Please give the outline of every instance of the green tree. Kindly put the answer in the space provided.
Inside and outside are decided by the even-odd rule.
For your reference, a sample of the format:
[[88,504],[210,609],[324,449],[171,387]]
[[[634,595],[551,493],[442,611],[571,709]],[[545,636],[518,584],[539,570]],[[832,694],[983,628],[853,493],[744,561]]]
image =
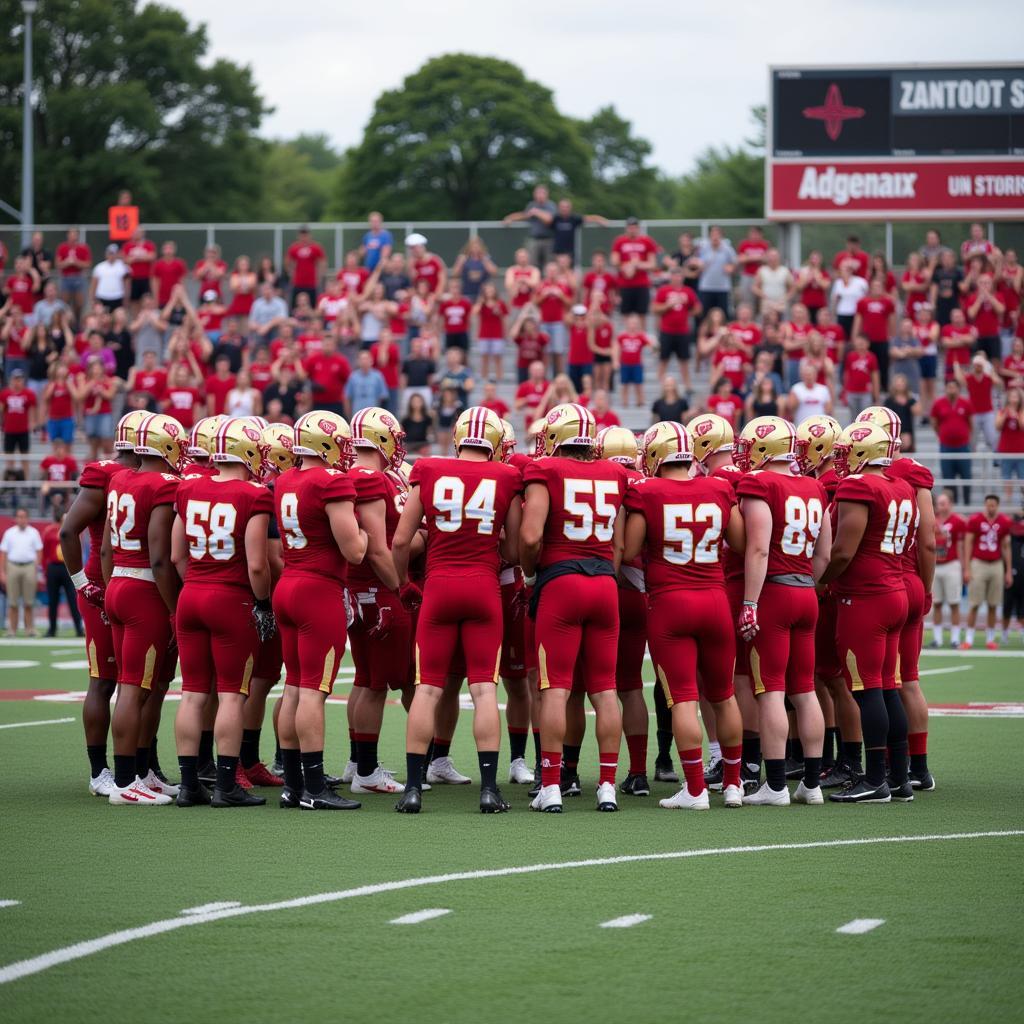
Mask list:
[[[256,215],[260,194],[261,147],[255,135],[266,110],[248,68],[220,59],[207,63],[208,40],[204,26],[190,27],[182,13],[153,3],[140,8],[136,0],[45,0],[34,20],[36,221],[43,222],[102,220],[120,188],[129,188],[147,220],[250,219]],[[22,69],[22,15],[19,0],[0,0],[4,45],[0,50],[0,177],[9,200],[20,192]]]
[[401,88],[381,94],[360,143],[347,154],[346,164],[338,179],[336,212],[357,219],[376,207],[395,219],[494,219],[523,206],[536,182],[549,182],[556,190],[585,194],[590,184],[590,153],[575,123],[558,112],[550,90],[530,80],[513,64],[492,58],[453,53],[431,60],[404,81]]
[[331,198],[341,157],[330,147],[326,135],[305,135],[289,141],[277,141],[266,144],[261,171],[263,190],[258,220],[275,221],[318,221],[328,218],[327,208]]

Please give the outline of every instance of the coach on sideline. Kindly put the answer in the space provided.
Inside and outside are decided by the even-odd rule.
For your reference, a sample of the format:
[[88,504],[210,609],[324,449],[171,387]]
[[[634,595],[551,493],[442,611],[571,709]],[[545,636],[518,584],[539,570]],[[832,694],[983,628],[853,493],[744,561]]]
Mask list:
[[10,633],[13,637],[17,634],[19,602],[23,605],[26,636],[35,636],[34,617],[34,607],[37,590],[37,578],[43,545],[38,529],[30,525],[28,511],[24,507],[16,510],[15,523],[5,531],[0,542],[0,584],[7,592]]

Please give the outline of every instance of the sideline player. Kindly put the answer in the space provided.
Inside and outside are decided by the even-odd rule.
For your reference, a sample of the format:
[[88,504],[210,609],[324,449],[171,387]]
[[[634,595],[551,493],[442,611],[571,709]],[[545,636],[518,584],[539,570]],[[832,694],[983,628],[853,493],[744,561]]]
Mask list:
[[625,561],[646,555],[648,594],[648,632],[657,680],[666,693],[685,781],[677,795],[659,802],[666,809],[709,809],[701,749],[701,731],[697,716],[699,669],[703,691],[713,708],[723,754],[723,794],[726,807],[742,807],[743,798],[740,776],[742,721],[733,690],[735,635],[721,560],[722,540],[727,537],[734,553],[744,550],[744,527],[730,483],[707,476],[689,477],[692,454],[688,431],[678,423],[660,422],[646,432],[641,449],[646,479],[632,479],[626,498]]
[[422,780],[427,749],[434,734],[437,709],[457,651],[461,650],[474,708],[474,730],[481,776],[480,811],[497,814],[509,810],[496,783],[501,727],[497,701],[497,685],[503,630],[499,574],[501,554],[509,563],[516,563],[521,511],[522,476],[517,469],[500,461],[502,430],[500,420],[493,411],[477,405],[462,412],[454,427],[455,458],[434,458],[417,461],[410,476],[410,490],[393,543],[394,564],[403,586],[408,579],[409,550],[423,520],[427,526],[426,576],[416,635],[417,688],[409,712],[407,731],[407,775],[405,792],[395,807],[401,813],[418,813],[422,805]]
[[281,634],[286,678],[278,725],[285,781],[280,800],[281,807],[308,810],[347,810],[359,808],[361,804],[328,791],[324,770],[325,701],[332,691],[344,650],[347,618],[345,583],[349,563],[359,563],[367,552],[367,537],[360,529],[354,511],[355,489],[346,472],[351,460],[351,432],[344,418],[334,413],[315,409],[299,418],[294,427],[293,453],[300,458],[297,466],[278,476],[274,493],[276,517],[281,538],[284,569],[273,594],[273,608]]
[[526,585],[535,589],[531,598],[540,677],[542,786],[530,807],[539,811],[561,812],[562,804],[560,785],[562,749],[566,726],[566,710],[577,662],[581,662],[585,688],[595,711],[599,756],[598,811],[618,810],[615,782],[622,728],[615,676],[619,623],[616,577],[621,558],[627,472],[623,466],[609,461],[591,462],[597,430],[593,413],[579,404],[563,404],[550,411],[538,436],[538,452],[544,455],[526,467],[523,476],[526,485],[520,553]]
[[947,604],[950,610],[951,630],[951,647],[958,648],[961,642],[960,605],[964,585],[965,545],[966,523],[953,509],[953,503],[948,491],[944,491],[935,500],[936,567],[933,583],[933,640],[929,648],[936,649],[943,647],[943,609]]
[[737,440],[733,459],[743,472],[737,486],[746,533],[743,605],[737,622],[741,635],[753,644],[750,657],[767,781],[743,801],[753,805],[788,806],[791,800],[786,781],[785,748],[789,725],[785,702],[788,697],[796,713],[797,726],[804,753],[804,775],[791,799],[799,803],[819,805],[825,802],[819,785],[825,720],[814,687],[814,646],[818,609],[815,580],[825,569],[831,544],[830,526],[825,518],[826,494],[817,480],[793,473],[800,446],[794,424],[775,416],[763,416],[748,423]]
[[1013,584],[1010,537],[1013,524],[1011,519],[999,511],[1000,500],[996,494],[987,494],[984,499],[984,510],[969,517],[965,531],[965,548],[964,579],[968,589],[968,609],[965,641],[960,646],[961,651],[973,648],[978,610],[982,603],[987,604],[986,645],[987,650],[997,650],[996,629],[997,617],[1002,606],[1004,590]]

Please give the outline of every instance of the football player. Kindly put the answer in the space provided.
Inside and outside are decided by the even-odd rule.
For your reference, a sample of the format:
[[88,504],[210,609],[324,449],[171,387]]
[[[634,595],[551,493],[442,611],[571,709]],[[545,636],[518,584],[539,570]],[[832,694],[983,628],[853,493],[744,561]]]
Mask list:
[[346,420],[331,411],[313,410],[295,422],[292,450],[299,464],[277,477],[274,492],[275,512],[282,545],[284,568],[273,594],[273,608],[281,636],[286,678],[278,725],[285,782],[280,799],[281,807],[308,810],[348,810],[360,808],[360,804],[329,791],[324,772],[325,701],[332,691],[345,646],[347,613],[345,590],[348,565],[361,563],[367,549],[367,535],[360,529],[355,513],[355,488],[347,474],[351,459],[351,433]]
[[662,808],[703,810],[710,806],[701,753],[701,730],[697,715],[699,669],[704,693],[713,708],[723,754],[725,807],[743,806],[740,770],[742,747],[742,720],[733,690],[735,635],[721,558],[722,539],[728,538],[731,550],[738,553],[744,550],[744,528],[732,486],[724,480],[705,476],[689,477],[692,452],[687,429],[677,423],[659,422],[645,433],[641,452],[647,479],[632,480],[626,497],[625,562],[646,555],[648,599],[648,632],[658,684],[665,690],[685,782],[677,794],[659,802]]
[[951,625],[951,646],[955,649],[960,646],[961,638],[960,605],[964,578],[966,521],[954,512],[952,500],[949,491],[944,491],[935,500],[936,526],[936,568],[933,583],[933,640],[930,647],[934,649],[941,648],[943,639],[943,617],[944,605],[949,605]]
[[[928,706],[920,684],[919,662],[923,642],[925,618],[931,608],[936,556],[935,515],[932,493],[934,478],[930,470],[915,459],[900,454],[896,454],[886,474],[889,478],[905,480],[914,490],[918,517],[903,552],[903,571],[908,600],[908,616],[900,637],[898,671],[899,692],[908,720],[909,779],[913,788],[929,792],[936,787],[927,763]],[[873,422],[882,427],[894,441],[900,442],[901,420],[894,411],[886,407],[868,407],[858,418],[858,422]]]
[[496,783],[501,726],[497,702],[497,685],[503,630],[499,572],[501,555],[509,563],[516,563],[521,511],[522,476],[516,468],[501,462],[502,427],[498,416],[479,405],[463,411],[454,427],[455,458],[434,458],[417,461],[410,476],[410,490],[393,543],[394,564],[403,585],[407,582],[410,548],[423,520],[427,525],[426,577],[416,634],[417,686],[407,721],[407,786],[395,809],[402,813],[418,813],[422,805],[422,778],[427,749],[434,734],[437,709],[457,651],[460,647],[474,705],[474,729],[481,775],[480,811],[495,814],[509,810]]
[[412,583],[401,589],[390,549],[401,512],[400,491],[393,477],[384,471],[402,466],[405,455],[403,431],[395,417],[384,409],[371,406],[356,413],[351,422],[355,461],[348,473],[355,487],[357,518],[369,541],[364,562],[349,569],[348,590],[357,603],[357,614],[350,635],[356,677],[346,710],[357,757],[351,784],[353,794],[402,793],[405,789],[378,761],[378,745],[387,691],[407,689],[412,637],[412,619],[404,603],[415,605],[419,600],[419,589]]
[[538,436],[538,459],[525,468],[523,476],[526,486],[520,551],[526,585],[535,589],[530,604],[534,614],[541,700],[542,787],[530,807],[538,811],[561,812],[560,778],[567,705],[577,662],[581,662],[585,688],[595,709],[599,756],[598,811],[618,810],[615,783],[622,723],[615,682],[619,622],[616,577],[621,558],[624,517],[623,505],[628,476],[624,466],[608,461],[591,461],[597,431],[593,413],[579,404],[563,404],[550,411]]
[[[159,720],[158,712],[169,681],[165,663],[174,656],[170,651],[174,638],[172,625],[180,583],[170,556],[172,523],[180,470],[185,461],[187,436],[180,424],[169,415],[145,415],[136,429],[134,452],[140,458],[137,469],[124,468],[111,477],[107,491],[107,513],[101,555],[106,590],[105,609],[111,625],[118,668],[117,700],[112,720],[115,784],[107,799],[114,805],[153,806],[170,803],[178,788],[161,782],[149,766],[149,744]],[[143,706],[150,706],[144,723]]]
[[[182,698],[174,724],[181,778],[177,806],[251,807],[265,804],[265,799],[246,791],[236,780],[243,729],[243,714],[259,643],[276,631],[270,599],[271,582],[267,553],[267,535],[272,506],[271,492],[256,479],[262,468],[261,431],[243,419],[224,419],[214,435],[212,461],[215,475],[188,475],[177,488],[172,536],[172,559],[183,581],[175,618],[182,683]],[[217,773],[213,796],[198,780],[198,751],[204,705],[214,690],[219,696],[215,725]]]
[[218,471],[211,461],[214,439],[220,426],[228,420],[227,415],[219,414],[218,415],[205,417],[196,422],[190,433],[187,449],[188,460],[184,470],[185,474],[212,476],[216,475]]
[[[835,468],[840,480],[836,493],[837,521],[829,565],[819,582],[832,585],[838,601],[837,638],[843,673],[860,710],[865,752],[865,774],[828,798],[840,803],[888,803],[892,799],[911,801],[914,792],[907,778],[907,720],[896,682],[900,634],[907,617],[908,603],[903,578],[902,556],[915,521],[916,505],[913,490],[905,481],[889,479],[885,474],[895,455],[897,445],[883,429],[872,423],[855,423],[846,428],[835,445]],[[887,748],[892,786],[886,780]]]
[[826,567],[831,546],[831,529],[824,512],[828,501],[823,487],[813,478],[794,474],[799,444],[794,424],[777,416],[762,416],[748,423],[735,443],[734,460],[743,473],[737,486],[746,533],[743,604],[737,624],[743,638],[753,643],[750,658],[767,780],[756,792],[746,795],[743,802],[755,805],[788,806],[791,800],[786,781],[786,739],[790,728],[785,703],[787,697],[794,708],[804,755],[804,774],[792,798],[799,803],[821,805],[824,801],[819,783],[825,724],[814,686],[814,641],[819,607],[814,583]]
[[[106,495],[111,477],[123,468],[137,468],[139,459],[134,452],[136,426],[148,415],[143,409],[126,413],[118,423],[114,443],[114,459],[87,463],[79,480],[79,490],[61,526],[60,543],[65,564],[78,594],[78,604],[84,625],[89,671],[88,689],[83,704],[82,718],[90,767],[89,793],[108,798],[115,784],[107,762],[107,738],[110,725],[110,702],[116,688],[117,668],[111,628],[104,610],[104,582],[101,564],[101,550],[106,511]],[[83,566],[81,532],[89,530],[90,548],[88,562]]]

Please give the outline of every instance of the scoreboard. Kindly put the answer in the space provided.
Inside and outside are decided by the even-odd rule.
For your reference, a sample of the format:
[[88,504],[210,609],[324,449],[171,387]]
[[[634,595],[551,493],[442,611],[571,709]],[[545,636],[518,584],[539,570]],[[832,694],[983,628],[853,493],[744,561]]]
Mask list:
[[810,68],[778,67],[770,68],[766,182],[766,215],[777,220],[882,217],[890,219],[1024,218],[1024,66],[1000,65]]

